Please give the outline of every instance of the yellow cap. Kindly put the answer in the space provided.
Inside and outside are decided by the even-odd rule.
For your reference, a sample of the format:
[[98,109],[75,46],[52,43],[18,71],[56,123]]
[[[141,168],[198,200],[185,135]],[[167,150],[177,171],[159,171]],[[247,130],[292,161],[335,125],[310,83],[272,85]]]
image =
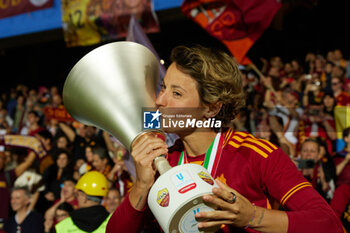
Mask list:
[[102,173],[95,171],[92,171],[85,173],[78,181],[75,187],[77,189],[82,191],[86,194],[90,196],[106,196],[108,191],[108,182],[106,178]]

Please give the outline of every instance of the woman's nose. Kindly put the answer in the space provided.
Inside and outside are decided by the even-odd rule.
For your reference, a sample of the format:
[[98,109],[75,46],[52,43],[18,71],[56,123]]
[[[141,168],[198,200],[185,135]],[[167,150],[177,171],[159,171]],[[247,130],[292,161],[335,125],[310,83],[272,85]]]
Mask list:
[[156,99],[156,105],[159,106],[166,106],[166,93],[164,91],[160,91]]

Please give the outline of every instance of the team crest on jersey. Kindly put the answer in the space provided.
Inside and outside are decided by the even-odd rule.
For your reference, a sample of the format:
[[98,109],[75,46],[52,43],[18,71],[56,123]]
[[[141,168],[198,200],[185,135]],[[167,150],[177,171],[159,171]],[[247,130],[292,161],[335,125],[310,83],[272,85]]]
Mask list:
[[167,207],[169,204],[169,199],[170,199],[168,190],[165,188],[163,189],[159,191],[158,190],[157,200],[158,204],[163,207]]
[[199,173],[198,174],[198,175],[202,180],[211,185],[214,185],[214,182],[210,175],[202,171]]

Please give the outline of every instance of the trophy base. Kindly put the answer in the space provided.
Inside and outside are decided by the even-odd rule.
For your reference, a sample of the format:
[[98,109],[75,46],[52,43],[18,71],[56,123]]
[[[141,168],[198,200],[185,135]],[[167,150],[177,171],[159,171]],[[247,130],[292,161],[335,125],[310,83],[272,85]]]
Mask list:
[[[164,231],[166,233],[195,233],[204,232],[199,230],[197,226],[198,222],[195,218],[195,214],[199,212],[211,211],[216,209],[206,203],[204,203],[202,197],[205,195],[212,194],[212,187],[218,187],[214,180],[205,168],[196,164],[184,164],[172,168],[161,175],[152,186],[148,196],[148,204],[153,214]],[[216,227],[214,230],[206,229],[205,232],[215,232],[220,228]]]
[[220,227],[216,227],[208,229],[204,231],[200,231],[197,226],[198,222],[195,217],[195,214],[199,212],[213,211],[214,209],[215,208],[211,207],[203,202],[202,196],[199,196],[190,201],[186,204],[182,206],[179,210],[177,210],[174,216],[171,220],[169,227],[169,233],[213,233],[217,231]]

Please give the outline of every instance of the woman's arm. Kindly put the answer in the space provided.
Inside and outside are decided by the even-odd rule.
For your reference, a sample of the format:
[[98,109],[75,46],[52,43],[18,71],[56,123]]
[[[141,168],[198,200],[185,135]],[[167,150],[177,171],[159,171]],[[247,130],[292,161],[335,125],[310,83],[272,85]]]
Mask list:
[[322,123],[325,128],[325,132],[326,130],[327,135],[330,139],[331,140],[333,141],[337,139],[336,132],[336,130],[334,128],[327,119],[324,119],[323,118]]
[[131,154],[135,163],[136,173],[136,180],[129,194],[113,214],[108,223],[106,233],[112,233],[123,232],[134,233],[139,232],[142,228],[142,221],[144,217],[144,212],[146,208],[148,192],[153,184],[155,179],[156,170],[153,166],[153,160],[160,155],[168,153],[167,144],[161,139],[152,134],[146,134],[137,139],[133,145]]
[[68,138],[70,142],[74,142],[76,135],[74,131],[66,124],[61,122],[58,123],[60,124],[58,124],[60,128]]
[[342,162],[337,165],[336,168],[336,175],[338,176],[343,170],[350,160],[350,153],[348,153]]
[[32,151],[30,151],[26,159],[20,164],[15,168],[15,173],[17,177],[18,177],[24,173],[32,164],[34,161],[36,157],[36,154]]
[[[215,226],[220,226],[223,224],[231,224],[237,227],[243,228],[248,226],[250,228],[260,232],[277,233],[304,233],[315,232],[322,233],[335,232],[343,233],[342,225],[331,208],[314,189],[310,187],[304,188],[296,192],[288,200],[285,207],[292,210],[288,211],[273,210],[260,207],[255,207],[250,201],[233,189],[217,180],[216,181],[220,188],[213,188],[214,195],[209,195],[203,197],[206,202],[212,203],[221,209],[209,212],[200,212],[196,214],[196,218],[201,219],[210,219],[210,221],[199,223],[198,227],[202,229],[209,228]],[[228,202],[232,199],[232,192],[236,194],[236,200],[233,204]]]
[[34,208],[39,198],[40,194],[37,190],[33,195],[32,194],[31,201],[29,206],[29,210],[32,210],[30,211],[34,210]]

